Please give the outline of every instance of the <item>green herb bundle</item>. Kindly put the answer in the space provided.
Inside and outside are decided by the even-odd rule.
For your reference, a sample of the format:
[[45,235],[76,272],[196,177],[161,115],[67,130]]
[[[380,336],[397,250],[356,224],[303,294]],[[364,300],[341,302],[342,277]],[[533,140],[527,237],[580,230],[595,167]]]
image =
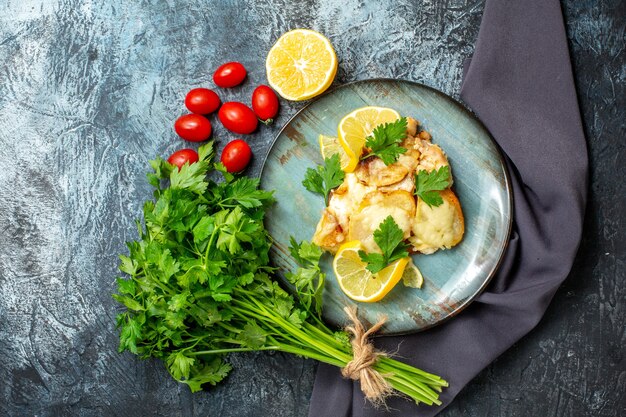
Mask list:
[[[273,201],[272,193],[258,189],[258,179],[229,175],[222,165],[212,161],[214,153],[212,142],[199,148],[199,162],[178,169],[160,159],[150,162],[155,172],[148,174],[149,182],[155,187],[154,200],[145,202],[143,225],[138,220],[139,240],[128,243],[129,256],[121,256],[120,268],[130,279],[117,278],[118,292],[113,297],[127,308],[116,317],[120,332],[120,352],[126,350],[145,358],[154,357],[163,360],[172,376],[195,392],[205,384],[214,385],[226,377],[231,368],[224,356],[233,352],[269,350],[288,352],[344,368],[352,359],[352,347],[347,332],[330,330],[321,320],[320,312],[324,275],[319,269],[320,248],[307,242],[292,242],[291,253],[300,268],[287,276],[293,287],[290,294],[271,278],[273,270],[269,265],[270,238],[263,225],[265,210]],[[438,393],[447,383],[440,378],[381,355],[373,366],[392,387],[416,401],[428,404],[439,404]],[[208,177],[217,170],[225,179],[219,184]]]

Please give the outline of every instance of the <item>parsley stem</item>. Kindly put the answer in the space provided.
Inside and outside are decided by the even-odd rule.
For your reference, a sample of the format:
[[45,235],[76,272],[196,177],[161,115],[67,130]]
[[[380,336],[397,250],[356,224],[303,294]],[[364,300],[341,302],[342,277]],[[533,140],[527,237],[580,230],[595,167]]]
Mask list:
[[207,350],[191,352],[186,353],[186,355],[190,356],[207,355],[228,353],[237,352],[265,351],[266,350],[280,350],[279,346],[267,346],[259,348],[249,348],[245,347],[241,348],[230,348]]
[[437,384],[442,386],[447,387],[448,383],[440,377],[426,372],[420,369],[411,366],[399,361],[386,357],[381,358],[382,362],[389,363],[391,366],[399,368],[418,375],[427,378]]

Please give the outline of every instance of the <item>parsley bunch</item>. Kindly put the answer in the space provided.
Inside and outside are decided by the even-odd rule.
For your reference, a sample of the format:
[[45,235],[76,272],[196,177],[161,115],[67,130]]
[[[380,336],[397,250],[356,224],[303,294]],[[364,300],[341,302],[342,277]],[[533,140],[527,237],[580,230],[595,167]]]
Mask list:
[[[126,308],[116,316],[120,331],[120,352],[127,350],[144,358],[154,357],[162,360],[172,376],[195,392],[207,384],[216,385],[232,370],[224,355],[236,352],[270,350],[292,353],[342,367],[352,359],[352,350],[347,333],[329,329],[321,320],[321,296],[324,285],[324,276],[318,264],[322,251],[311,243],[292,240],[290,251],[298,268],[286,276],[292,287],[290,293],[271,278],[274,269],[269,265],[270,237],[263,225],[265,210],[273,201],[272,192],[258,189],[259,180],[230,175],[221,164],[213,162],[214,150],[211,142],[199,148],[199,162],[178,169],[160,158],[150,162],[154,171],[147,176],[154,189],[154,201],[147,201],[143,208],[143,225],[138,220],[139,239],[128,243],[129,254],[121,256],[120,270],[129,278],[117,278],[117,293],[112,296]],[[438,394],[447,383],[440,378],[382,356],[374,366],[393,387],[419,402],[440,404]],[[209,178],[217,171],[224,177],[219,183]]]

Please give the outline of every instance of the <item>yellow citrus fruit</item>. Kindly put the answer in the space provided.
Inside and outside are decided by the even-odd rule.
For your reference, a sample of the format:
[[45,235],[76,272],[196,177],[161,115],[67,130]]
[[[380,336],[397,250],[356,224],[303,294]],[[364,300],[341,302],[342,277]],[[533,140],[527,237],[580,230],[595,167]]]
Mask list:
[[271,87],[285,99],[296,101],[305,100],[317,96],[326,90],[334,80],[337,69],[337,58],[334,50],[329,40],[318,32],[306,29],[295,29],[282,35],[269,51],[266,61],[267,78]]
[[362,302],[373,302],[380,301],[399,281],[410,258],[408,257],[395,261],[385,268],[374,275],[366,269],[367,264],[362,261],[357,253],[361,248],[361,243],[358,241],[350,241],[342,245],[335,256],[333,262],[333,269],[338,282],[343,292],[349,297],[354,300]]
[[319,141],[321,154],[324,159],[330,157],[335,154],[340,154],[341,167],[343,171],[348,165],[350,161],[349,157],[345,152],[343,148],[339,143],[337,138],[323,135],[319,134]]
[[357,109],[345,116],[340,122],[338,128],[338,138],[341,145],[350,159],[350,163],[345,170],[347,172],[353,172],[357,165],[367,138],[378,125],[394,121],[400,118],[400,114],[393,109],[381,107],[369,106]]
[[407,287],[417,288],[421,288],[424,282],[423,275],[411,259],[405,268],[402,277],[403,284]]

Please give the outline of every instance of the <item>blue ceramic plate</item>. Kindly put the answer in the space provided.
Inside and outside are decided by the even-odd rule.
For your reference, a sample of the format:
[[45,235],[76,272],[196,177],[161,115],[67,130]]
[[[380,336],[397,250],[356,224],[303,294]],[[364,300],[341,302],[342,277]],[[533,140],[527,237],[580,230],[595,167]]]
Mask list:
[[499,148],[479,120],[455,100],[440,92],[420,84],[406,81],[377,79],[356,82],[339,87],[310,103],[293,117],[278,134],[265,162],[261,177],[262,188],[276,191],[277,202],[267,214],[266,226],[275,242],[271,255],[273,263],[280,269],[280,275],[297,268],[289,254],[289,237],[294,236],[298,241],[311,239],[324,206],[323,198],[306,190],[301,184],[307,168],[323,163],[318,142],[318,134],[336,136],[338,124],[342,117],[356,108],[371,105],[394,108],[402,115],[416,118],[448,155],[454,177],[454,189],[461,203],[465,218],[465,234],[461,243],[452,249],[440,251],[430,255],[414,254],[413,259],[424,275],[425,283],[421,289],[406,288],[400,283],[379,303],[358,303],[347,298],[340,289],[333,274],[330,255],[324,254],[322,266],[327,275],[323,310],[325,320],[338,327],[346,324],[343,307],[357,304],[360,319],[373,324],[383,314],[389,318],[381,333],[396,334],[416,332],[432,327],[457,314],[483,290],[497,269],[507,245],[511,227],[512,205],[509,179]]

